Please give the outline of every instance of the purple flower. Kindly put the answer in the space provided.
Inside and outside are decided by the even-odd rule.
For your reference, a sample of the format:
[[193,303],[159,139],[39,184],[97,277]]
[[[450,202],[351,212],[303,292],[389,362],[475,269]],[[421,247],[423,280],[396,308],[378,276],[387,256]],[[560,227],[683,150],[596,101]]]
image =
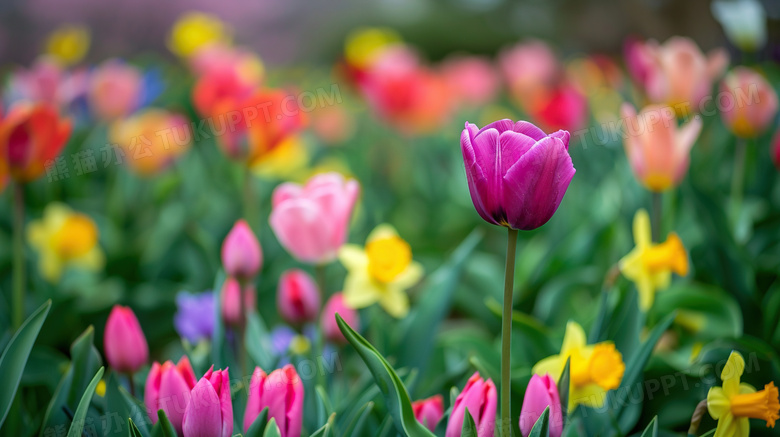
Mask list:
[[210,339],[213,333],[215,321],[214,292],[209,291],[197,294],[182,291],[177,294],[176,298],[176,302],[178,310],[174,316],[174,326],[181,337],[194,344],[203,339]]
[[282,356],[286,354],[289,348],[289,346],[296,334],[293,329],[285,325],[279,325],[270,332],[271,343],[274,355],[277,356]]
[[492,123],[481,129],[467,122],[461,136],[461,145],[470,192],[474,206],[481,217],[489,223],[514,229],[529,230],[540,227],[550,219],[557,209],[575,172],[568,149],[570,135],[568,131],[561,130],[548,135],[530,122],[504,119]]

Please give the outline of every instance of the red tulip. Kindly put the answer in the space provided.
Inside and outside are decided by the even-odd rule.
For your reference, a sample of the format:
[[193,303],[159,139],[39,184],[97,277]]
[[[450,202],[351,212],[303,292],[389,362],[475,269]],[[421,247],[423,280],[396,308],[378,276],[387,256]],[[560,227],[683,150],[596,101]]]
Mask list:
[[314,320],[318,315],[320,308],[320,291],[317,285],[311,276],[303,270],[297,269],[292,269],[283,273],[279,281],[277,293],[277,307],[280,314],[287,322],[294,324],[298,324]]

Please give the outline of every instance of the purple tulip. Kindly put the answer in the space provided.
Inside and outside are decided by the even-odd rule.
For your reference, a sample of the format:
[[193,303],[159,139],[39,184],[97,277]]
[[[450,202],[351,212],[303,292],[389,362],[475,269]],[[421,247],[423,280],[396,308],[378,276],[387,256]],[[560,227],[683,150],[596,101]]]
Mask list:
[[480,130],[476,125],[467,123],[461,135],[461,147],[472,201],[480,216],[489,223],[514,229],[529,230],[540,227],[550,219],[557,209],[575,172],[568,149],[570,135],[568,131],[561,130],[548,135],[531,123],[524,121],[513,122],[505,119],[491,123]]
[[519,421],[519,427],[523,436],[528,436],[533,427],[548,406],[550,408],[549,417],[549,433],[550,437],[560,437],[562,433],[563,423],[562,408],[558,390],[555,382],[547,373],[545,376],[533,375],[526,389]]

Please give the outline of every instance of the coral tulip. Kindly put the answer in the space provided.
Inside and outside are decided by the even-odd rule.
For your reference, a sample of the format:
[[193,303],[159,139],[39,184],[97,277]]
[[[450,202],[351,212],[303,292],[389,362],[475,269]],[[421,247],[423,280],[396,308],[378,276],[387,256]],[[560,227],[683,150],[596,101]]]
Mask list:
[[139,323],[131,308],[118,305],[114,305],[106,323],[104,335],[104,351],[109,365],[117,371],[124,373],[134,373],[147,362],[149,353],[146,339]]
[[352,213],[359,191],[359,184],[354,179],[346,179],[336,172],[316,175],[303,186],[292,183],[282,184],[274,190],[272,199],[273,207],[269,220],[272,229],[284,248],[300,261],[317,264],[327,263],[335,259],[339,249],[345,242]]
[[689,152],[697,138],[702,126],[702,119],[697,117],[678,128],[674,112],[668,107],[653,105],[646,107],[637,116],[635,108],[626,102],[621,109],[622,117],[625,121],[627,135],[624,139],[624,145],[629,162],[637,180],[651,191],[660,192],[678,185],[686,173],[689,165]]
[[568,150],[570,132],[558,131],[548,135],[532,124],[524,121],[513,122],[505,119],[489,124],[480,130],[476,125],[467,123],[461,135],[461,146],[468,182],[473,204],[482,218],[492,224],[527,230],[538,228],[547,222],[557,209],[575,172]]
[[[770,83],[759,73],[747,67],[737,67],[725,77],[720,86],[721,94],[718,99],[724,124],[736,135],[743,138],[751,138],[761,135],[773,124],[778,108],[778,96]],[[722,99],[727,95],[733,96],[730,100]]]
[[194,372],[187,356],[183,356],[175,366],[170,360],[162,364],[157,362],[153,363],[145,384],[144,402],[147,408],[147,412],[153,424],[158,421],[157,411],[161,409],[165,412],[167,417],[176,430],[178,434],[182,434],[182,422],[185,409],[189,402],[191,392],[197,382]]

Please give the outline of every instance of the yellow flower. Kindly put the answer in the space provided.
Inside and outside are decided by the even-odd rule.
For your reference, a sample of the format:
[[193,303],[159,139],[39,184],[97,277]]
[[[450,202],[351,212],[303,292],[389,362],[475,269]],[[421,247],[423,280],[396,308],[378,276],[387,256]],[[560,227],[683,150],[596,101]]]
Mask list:
[[67,66],[78,63],[86,54],[90,45],[90,34],[86,27],[78,25],[66,25],[57,29],[49,35],[46,45],[46,53],[63,65]]
[[189,57],[205,46],[218,43],[228,45],[231,41],[231,29],[217,17],[211,14],[200,12],[188,12],[179,18],[174,25],[168,39],[168,47],[175,54],[182,57]]
[[365,68],[371,65],[376,58],[385,47],[401,42],[401,38],[396,32],[391,29],[383,28],[360,28],[350,33],[347,38],[345,44],[345,56],[346,60],[349,64],[358,68]]
[[652,244],[649,216],[645,210],[641,209],[634,216],[633,231],[636,247],[627,255],[620,260],[619,267],[622,274],[635,283],[639,294],[640,307],[644,312],[652,306],[656,292],[669,286],[672,271],[683,277],[688,273],[688,260],[686,251],[679,237],[674,233],[670,233],[665,242],[660,244]]
[[354,245],[344,245],[339,252],[339,259],[348,271],[343,290],[346,305],[354,309],[366,307],[378,302],[389,314],[397,318],[403,318],[409,311],[409,300],[405,291],[419,281],[423,275],[423,267],[412,259],[411,248],[407,242],[400,238],[394,228],[388,225],[379,225],[369,236],[364,248]]
[[297,135],[292,135],[282,140],[279,145],[253,162],[251,169],[255,174],[261,177],[270,178],[290,179],[305,169],[310,159],[310,154],[301,136]]
[[604,342],[593,345],[586,345],[586,338],[583,328],[575,322],[570,321],[567,325],[560,354],[549,357],[540,361],[533,367],[532,372],[539,375],[548,374],[556,380],[562,375],[567,359],[570,359],[569,411],[572,411],[579,404],[596,408],[602,407],[606,398],[606,392],[619,387],[625,370],[625,366],[621,355],[612,342]]
[[95,393],[99,396],[101,397],[105,397],[106,389],[106,384],[104,380],[100,380],[97,385]]
[[59,203],[52,203],[45,208],[43,218],[32,222],[28,225],[27,232],[29,242],[39,253],[39,262],[41,273],[46,280],[54,282],[59,279],[64,268],[69,265],[92,271],[99,270],[104,265],[104,255],[98,244],[98,230],[91,218],[86,215],[74,212],[66,205]]
[[740,383],[740,378],[744,371],[745,363],[743,357],[734,350],[730,355],[721,375],[723,387],[713,387],[709,390],[707,398],[707,407],[710,415],[719,422],[714,437],[749,437],[749,418],[765,420],[768,427],[774,427],[776,421],[780,416],[780,402],[778,398],[778,388],[771,382],[765,385],[764,390],[758,391],[748,384]]
[[306,337],[302,335],[296,335],[291,341],[289,347],[290,352],[295,355],[302,355],[307,354],[311,347],[311,341]]

